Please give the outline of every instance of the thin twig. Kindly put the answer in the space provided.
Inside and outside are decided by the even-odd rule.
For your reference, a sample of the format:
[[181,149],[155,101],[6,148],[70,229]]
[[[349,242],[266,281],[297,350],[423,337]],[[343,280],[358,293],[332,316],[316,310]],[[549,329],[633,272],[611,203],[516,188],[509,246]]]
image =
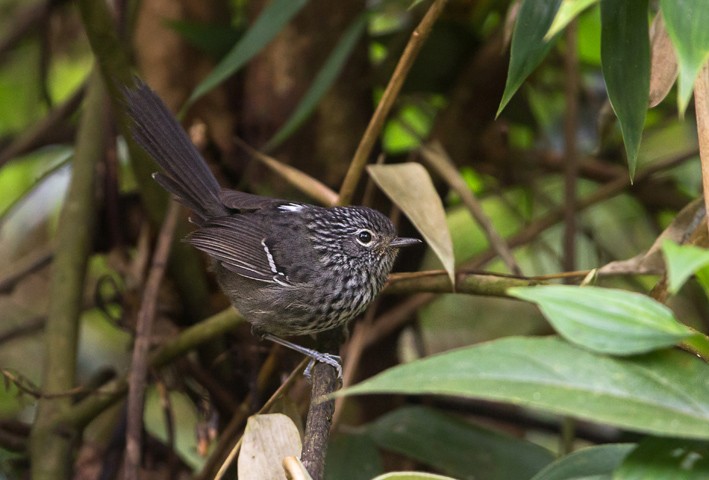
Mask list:
[[[577,23],[574,18],[565,30],[566,48],[564,59],[565,81],[565,99],[566,107],[564,119],[564,148],[565,160],[564,183],[564,224],[562,269],[566,271],[572,271],[576,269],[576,255],[577,215],[576,209],[577,195],[577,180],[579,169],[579,161],[577,153],[578,115],[578,101],[579,85],[577,43]],[[565,455],[573,451],[576,425],[574,419],[566,415],[562,420],[561,431],[559,438],[559,451]]]
[[156,310],[158,294],[173,241],[174,233],[180,209],[179,205],[173,201],[169,208],[168,213],[159,235],[151,268],[145,288],[136,328],[136,334],[128,383],[129,387],[127,408],[126,449],[124,467],[124,479],[129,480],[137,480],[139,476],[141,453],[141,436],[143,425],[143,410],[147,378],[151,333]]
[[46,266],[52,259],[54,254],[54,250],[53,246],[48,246],[28,254],[9,266],[6,270],[5,275],[0,278],[0,293],[10,289],[19,281],[26,276]]
[[22,323],[0,333],[0,345],[2,344],[24,336],[29,336],[35,334],[43,329],[47,319],[46,315],[35,315],[22,320]]
[[359,144],[339,192],[338,205],[347,205],[351,203],[357,186],[364,171],[372,150],[383,127],[386,119],[397,98],[409,71],[431,31],[434,24],[442,12],[447,0],[435,0],[419,24],[414,30],[370,121],[366,130]]
[[437,141],[422,147],[421,152],[428,165],[434,169],[452,189],[460,195],[462,201],[481,228],[492,248],[500,257],[505,264],[509,271],[517,275],[522,275],[522,272],[505,240],[501,237],[484,211],[480,203],[468,186],[443,148]]
[[575,271],[576,241],[576,222],[577,182],[579,167],[577,151],[578,113],[578,101],[579,83],[577,50],[576,45],[577,35],[576,20],[570,23],[565,32],[566,43],[565,62],[565,87],[566,107],[564,121],[565,178],[564,183],[564,231],[562,268],[566,271]]
[[6,147],[0,153],[0,167],[13,158],[23,154],[38,146],[40,142],[57,129],[57,127],[65,123],[67,119],[76,111],[83,101],[86,89],[87,81],[85,81],[70,97],[52,111],[36,124],[30,127],[16,138]]

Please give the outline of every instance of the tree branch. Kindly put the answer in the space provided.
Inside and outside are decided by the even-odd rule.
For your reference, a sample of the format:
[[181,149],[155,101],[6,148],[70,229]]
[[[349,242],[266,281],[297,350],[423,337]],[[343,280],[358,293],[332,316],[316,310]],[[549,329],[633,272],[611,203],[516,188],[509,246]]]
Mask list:
[[[334,399],[324,400],[324,398],[332,393],[338,388],[339,382],[334,368],[326,364],[318,363],[312,368],[312,390],[305,430],[301,460],[306,469],[314,480],[323,480],[325,460],[335,405]],[[341,331],[332,331],[319,335],[319,339],[322,346],[322,351],[330,352],[337,351],[342,339]]]
[[[74,387],[78,344],[79,321],[82,309],[86,268],[92,247],[95,207],[96,164],[103,155],[105,144],[105,110],[106,95],[97,69],[92,75],[76,143],[76,153],[73,164],[72,178],[58,225],[57,246],[52,272],[49,312],[45,329],[45,356],[42,380],[42,390],[48,394],[68,391]],[[39,402],[37,417],[32,431],[30,443],[31,447],[32,478],[36,480],[60,480],[69,478],[72,464],[75,430],[61,432],[53,428],[56,417],[71,409],[71,397],[62,396],[55,398],[44,398]]]

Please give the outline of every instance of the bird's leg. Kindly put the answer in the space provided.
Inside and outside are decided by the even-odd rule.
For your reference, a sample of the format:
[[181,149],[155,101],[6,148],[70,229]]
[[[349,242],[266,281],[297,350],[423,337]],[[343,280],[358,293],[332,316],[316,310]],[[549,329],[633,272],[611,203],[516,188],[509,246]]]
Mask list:
[[317,361],[331,366],[337,371],[338,380],[343,378],[342,372],[341,358],[337,355],[319,352],[288,341],[268,333],[262,334],[262,338],[269,340],[307,356],[311,359],[303,374],[308,378],[310,378],[311,369]]

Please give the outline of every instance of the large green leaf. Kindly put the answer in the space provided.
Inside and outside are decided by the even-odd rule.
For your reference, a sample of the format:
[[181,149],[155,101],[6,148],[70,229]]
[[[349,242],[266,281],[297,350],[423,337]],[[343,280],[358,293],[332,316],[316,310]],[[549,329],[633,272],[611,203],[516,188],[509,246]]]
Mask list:
[[568,340],[596,352],[620,355],[632,355],[674,345],[694,334],[692,330],[677,321],[669,308],[649,297],[638,293],[597,287],[583,287],[560,285],[533,287],[520,287],[509,289],[508,293],[513,296],[536,303],[541,311],[558,332]]
[[406,407],[387,414],[365,428],[380,447],[397,452],[434,467],[437,470],[457,478],[498,480],[529,478],[553,460],[553,456],[551,452],[537,445],[477,426],[427,407]]
[[709,439],[709,366],[694,356],[676,350],[665,350],[627,359],[609,358],[572,345],[556,337],[540,338],[510,338],[448,352],[398,366],[349,388],[339,391],[336,395],[383,393],[453,395],[512,403],[638,431],[689,438]]
[[307,0],[272,0],[264,9],[251,27],[215,68],[195,89],[183,108],[183,111],[197,100],[236,72],[272,40],[290,20],[294,16],[307,4]]
[[366,28],[368,20],[367,14],[361,14],[343,34],[342,37],[313,81],[310,87],[301,100],[293,113],[286,122],[274,135],[261,150],[266,152],[271,151],[279,145],[286,139],[307,119],[338,76],[362,34]]
[[693,88],[694,83],[699,71],[706,62],[709,56],[709,6],[705,0],[661,0],[660,5],[666,28],[678,54],[679,68],[678,93],[678,108],[683,114],[689,101]]
[[709,478],[709,443],[705,442],[680,439],[646,438],[624,460],[621,466],[615,473],[613,480],[677,479],[685,480],[700,480]]
[[526,78],[537,66],[546,55],[554,42],[553,38],[547,41],[544,37],[552,24],[562,0],[524,0],[519,10],[512,37],[510,57],[510,64],[504,92],[496,115],[499,115]]
[[337,434],[331,440],[328,446],[325,467],[325,480],[369,480],[384,471],[377,447],[371,437],[365,434]]
[[166,25],[171,28],[181,35],[184,40],[196,48],[218,60],[230,51],[234,44],[237,43],[243,32],[241,28],[236,28],[230,25],[224,26],[211,23],[204,23],[180,20],[168,20]]
[[531,480],[548,480],[593,479],[606,478],[610,480],[615,469],[619,467],[626,456],[635,448],[635,444],[607,444],[609,445],[596,446],[583,449],[565,456],[556,461],[534,476]]
[[678,292],[679,290],[689,277],[702,268],[709,265],[709,250],[690,245],[681,246],[672,241],[668,240],[662,244],[662,248],[666,261],[668,275],[669,291],[674,294]]
[[650,68],[650,55],[648,21],[648,0],[601,0],[601,18],[602,26],[601,49],[602,69],[610,102],[619,121],[625,145],[630,176],[633,177],[636,169],[637,157],[649,100]]

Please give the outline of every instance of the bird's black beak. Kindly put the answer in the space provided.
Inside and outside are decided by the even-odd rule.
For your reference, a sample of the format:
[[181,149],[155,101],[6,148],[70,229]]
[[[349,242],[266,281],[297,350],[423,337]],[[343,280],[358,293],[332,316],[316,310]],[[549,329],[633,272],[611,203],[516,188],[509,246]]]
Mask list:
[[398,248],[416,245],[422,243],[421,239],[412,238],[398,237],[390,242],[390,247]]

